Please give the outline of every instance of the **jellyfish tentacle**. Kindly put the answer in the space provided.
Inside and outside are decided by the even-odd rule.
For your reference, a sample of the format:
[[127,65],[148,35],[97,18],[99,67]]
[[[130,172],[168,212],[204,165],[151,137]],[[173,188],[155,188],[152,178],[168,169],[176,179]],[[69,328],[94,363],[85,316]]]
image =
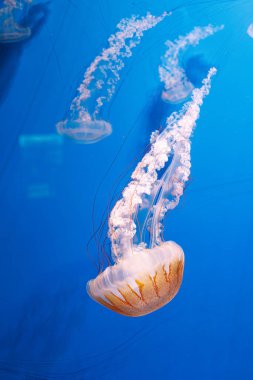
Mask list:
[[31,28],[27,27],[20,26],[15,19],[14,14],[14,10],[22,10],[24,7],[24,3],[29,3],[32,1],[26,0],[19,1],[15,0],[4,0],[3,3],[4,7],[0,8],[0,43],[13,43],[18,42],[30,37],[31,33]]
[[194,90],[193,96],[193,100],[195,100],[195,107],[189,107],[188,111],[189,115],[186,113],[179,124],[178,134],[176,133],[175,145],[173,147],[173,159],[169,167],[168,167],[161,180],[161,190],[157,201],[154,207],[154,211],[152,216],[150,236],[151,234],[151,247],[161,244],[161,235],[163,228],[162,221],[167,211],[175,208],[178,204],[184,190],[185,185],[189,178],[191,163],[190,153],[191,145],[190,138],[196,123],[191,123],[191,119],[189,116],[194,114],[195,112],[199,113],[199,108],[203,101],[203,97],[207,95],[210,89],[210,77],[216,73],[216,69],[211,69],[207,78],[203,81],[203,85],[201,89]]
[[160,187],[157,199],[153,207],[153,211],[150,218],[150,225],[149,229],[150,237],[150,248],[152,248],[156,245],[160,245],[162,240],[161,238],[162,226],[161,220],[164,216],[165,204],[170,201],[168,199],[172,192],[172,188],[175,186],[175,182],[174,175],[175,177],[175,172],[179,164],[180,157],[175,154],[173,158],[171,163],[163,175],[160,181]]

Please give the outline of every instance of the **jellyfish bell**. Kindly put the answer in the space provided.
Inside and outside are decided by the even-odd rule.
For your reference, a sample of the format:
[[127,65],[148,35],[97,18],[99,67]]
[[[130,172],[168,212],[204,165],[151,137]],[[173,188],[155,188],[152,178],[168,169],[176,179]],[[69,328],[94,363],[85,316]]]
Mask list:
[[176,104],[180,103],[189,97],[192,92],[194,88],[193,84],[190,81],[186,80],[182,80],[182,82],[179,81],[165,91],[162,92],[162,100],[168,103],[172,104]]
[[67,120],[57,123],[56,128],[59,134],[65,135],[73,139],[78,141],[80,143],[86,144],[90,144],[95,143],[109,136],[112,132],[112,128],[110,123],[103,120],[94,120],[88,119],[84,120],[80,118],[75,120]]
[[253,38],[253,23],[252,23],[248,26],[247,31],[247,33],[249,37]]
[[21,41],[30,37],[31,33],[31,29],[28,27],[23,27],[19,25],[18,24],[15,20],[13,13],[14,9],[18,7],[18,5],[14,2],[7,1],[3,4],[5,5],[4,7],[0,9],[0,43],[13,43]]
[[139,252],[132,251],[125,257],[114,265],[109,267],[96,278],[88,282],[87,287],[87,291],[91,298],[112,310],[120,314],[134,317],[146,315],[160,308],[172,300],[178,292],[182,282],[184,266],[184,253],[181,247],[172,241],[167,241],[151,249],[144,249]]
[[28,27],[21,27],[15,23],[13,23],[8,20],[8,22],[4,23],[5,24],[1,26],[0,31],[0,43],[12,43],[21,41],[26,39],[30,37],[31,33],[31,29]]

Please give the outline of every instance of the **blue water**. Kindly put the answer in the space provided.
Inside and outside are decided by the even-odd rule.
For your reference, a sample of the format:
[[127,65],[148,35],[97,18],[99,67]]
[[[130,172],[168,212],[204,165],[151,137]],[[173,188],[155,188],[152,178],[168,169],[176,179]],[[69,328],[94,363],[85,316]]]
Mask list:
[[[253,329],[252,277],[253,171],[252,75],[253,41],[245,32],[253,19],[253,0],[218,2],[177,1],[55,0],[34,3],[22,21],[33,28],[29,40],[14,44],[0,45],[0,256],[1,305],[0,318],[0,378],[4,380],[56,379],[83,380],[173,379],[178,380],[253,379]],[[161,56],[165,51],[164,41],[188,32],[196,25],[206,25],[210,22],[216,25],[225,24],[223,31],[187,51],[182,61],[193,83],[198,86],[210,66],[215,65],[218,69],[210,94],[205,100],[193,139],[191,178],[180,204],[165,220],[165,239],[175,241],[183,247],[186,258],[184,279],[180,292],[170,304],[152,314],[139,318],[127,318],[114,313],[93,302],[85,291],[85,283],[98,274],[94,262],[98,261],[95,243],[90,245],[90,256],[85,249],[92,232],[92,214],[96,226],[101,222],[104,211],[115,191],[118,196],[128,182],[130,173],[149,141],[150,134],[174,108],[162,103],[158,71]],[[145,15],[148,10],[156,15],[181,5],[172,15],[146,34],[125,67],[117,92],[105,110],[105,116],[112,124],[113,134],[97,144],[84,145],[56,134],[55,124],[66,116],[72,99],[87,67],[101,51],[120,20],[133,14]],[[115,186],[123,173],[122,181]]]

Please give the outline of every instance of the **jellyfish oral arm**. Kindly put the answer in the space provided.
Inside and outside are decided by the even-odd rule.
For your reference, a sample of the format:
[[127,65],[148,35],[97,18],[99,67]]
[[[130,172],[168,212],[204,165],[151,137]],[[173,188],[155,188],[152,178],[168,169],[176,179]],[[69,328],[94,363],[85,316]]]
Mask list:
[[[168,15],[166,12],[160,16],[156,17],[149,13],[144,17],[140,18],[133,16],[129,19],[123,19],[117,26],[118,32],[115,34],[110,36],[108,40],[109,46],[107,49],[103,49],[101,55],[97,56],[86,72],[82,83],[78,90],[79,94],[73,101],[72,108],[80,108],[81,104],[91,96],[94,91],[101,90],[105,85],[107,89],[107,96],[101,96],[96,99],[96,107],[94,113],[96,115],[103,104],[104,100],[109,100],[114,92],[116,83],[120,79],[119,72],[124,66],[123,58],[129,58],[132,54],[132,49],[139,44],[144,32],[152,28],[164,19]],[[92,82],[95,82],[93,86],[91,86]],[[111,78],[109,75],[111,72]]]
[[[190,138],[200,113],[200,108],[204,98],[209,92],[211,82],[211,78],[216,72],[216,68],[211,68],[207,77],[203,82],[203,86],[199,89],[194,89],[191,101],[187,103],[179,113],[173,113],[167,120],[165,129],[160,135],[155,133],[151,138],[151,146],[150,150],[143,158],[136,168],[132,175],[132,180],[122,193],[122,197],[116,204],[111,213],[109,221],[109,234],[112,244],[112,254],[115,261],[121,258],[133,254],[134,250],[133,238],[136,232],[136,225],[134,221],[134,216],[138,209],[142,204],[145,195],[149,196],[159,181],[158,177],[158,173],[160,169],[164,168],[170,156],[174,156],[158,186],[157,191],[161,192],[157,202],[153,207],[156,210],[153,214],[153,225],[152,232],[156,231],[156,236],[150,235],[153,247],[155,241],[159,240],[157,229],[167,210],[176,207],[183,192],[184,185],[188,180],[190,173]],[[169,192],[171,194],[170,199],[166,201]]]
[[18,42],[30,37],[31,33],[31,29],[28,27],[23,27],[17,23],[14,17],[13,11],[16,9],[22,10],[25,1],[18,2],[15,0],[5,0],[3,3],[4,7],[0,8],[0,43],[13,43]]
[[165,42],[168,48],[162,59],[162,63],[159,67],[159,72],[160,80],[164,85],[164,90],[162,94],[162,100],[172,103],[177,103],[182,101],[188,97],[194,88],[193,84],[189,81],[184,70],[180,65],[180,57],[183,51],[185,51],[187,47],[198,45],[200,41],[210,36],[223,29],[223,25],[215,27],[210,24],[204,27],[196,27],[189,33],[187,35],[178,37],[174,42],[170,41]]

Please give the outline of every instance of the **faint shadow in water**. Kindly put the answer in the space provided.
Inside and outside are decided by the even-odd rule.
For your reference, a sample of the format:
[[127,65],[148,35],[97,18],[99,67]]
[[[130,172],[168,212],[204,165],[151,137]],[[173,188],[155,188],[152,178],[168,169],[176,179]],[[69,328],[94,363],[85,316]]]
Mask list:
[[[166,118],[170,116],[172,112],[180,110],[185,102],[189,100],[189,97],[182,102],[175,104],[165,102],[161,99],[161,95],[163,90],[162,84],[152,97],[151,101],[147,104],[147,117],[146,130],[149,135],[154,131],[165,125]],[[202,55],[196,55],[196,56],[189,58],[184,65],[184,67],[187,77],[194,86],[195,87],[200,87],[202,82],[203,78],[205,78],[211,66],[212,65],[207,63]]]
[[27,14],[20,23],[20,25],[31,28],[31,35],[28,39],[18,42],[14,43],[10,43],[0,44],[0,86],[1,90],[0,95],[0,104],[2,103],[7,95],[10,88],[16,72],[20,59],[25,48],[31,41],[40,31],[47,19],[49,14],[49,10],[48,7],[50,2],[44,2],[46,3],[41,3],[31,6]]
[[197,55],[188,59],[184,66],[185,71],[187,77],[194,86],[195,87],[200,87],[202,82],[203,78],[205,78],[209,70],[212,65],[205,61],[203,55]]
[[[75,351],[76,343],[89,345],[88,341],[83,338],[86,314],[86,308],[85,299],[82,293],[83,289],[80,285],[80,280],[83,276],[80,269],[70,271],[71,273],[64,272],[64,279],[59,280],[59,273],[53,273],[46,278],[45,287],[35,293],[24,303],[19,315],[14,316],[17,322],[1,339],[0,368],[0,377],[12,375],[18,378],[46,380],[58,378],[62,380],[94,380],[94,373],[97,379],[107,375],[110,379],[112,368],[121,367],[129,348],[135,345],[141,346],[148,335],[153,333],[159,325],[153,319],[135,331],[131,331],[130,336],[119,340],[118,344],[111,348],[106,347],[106,340],[103,352],[82,355],[77,358]],[[57,281],[58,288],[52,291]],[[160,319],[160,325],[164,322]],[[110,361],[111,365],[107,366]]]
[[73,340],[77,337],[85,319],[85,308],[84,297],[80,293],[84,291],[80,284],[80,278],[84,275],[75,269],[75,274],[78,278],[73,278],[72,274],[64,273],[64,276],[54,273],[46,278],[45,285],[32,296],[24,302],[22,307],[15,317],[15,321],[13,325],[5,335],[0,338],[1,342],[0,363],[0,375],[12,373],[16,375],[27,375],[34,379],[38,376],[46,376],[46,380],[50,378],[49,374],[59,368],[64,367],[64,362],[57,366],[57,360],[65,355]]
[[149,103],[148,102],[147,109],[147,113],[146,127],[145,129],[149,137],[151,133],[165,125],[166,118],[170,116],[171,113],[177,110],[180,106],[180,104],[173,104],[167,103],[162,100],[161,95],[163,90],[163,86],[161,85],[156,91]]

